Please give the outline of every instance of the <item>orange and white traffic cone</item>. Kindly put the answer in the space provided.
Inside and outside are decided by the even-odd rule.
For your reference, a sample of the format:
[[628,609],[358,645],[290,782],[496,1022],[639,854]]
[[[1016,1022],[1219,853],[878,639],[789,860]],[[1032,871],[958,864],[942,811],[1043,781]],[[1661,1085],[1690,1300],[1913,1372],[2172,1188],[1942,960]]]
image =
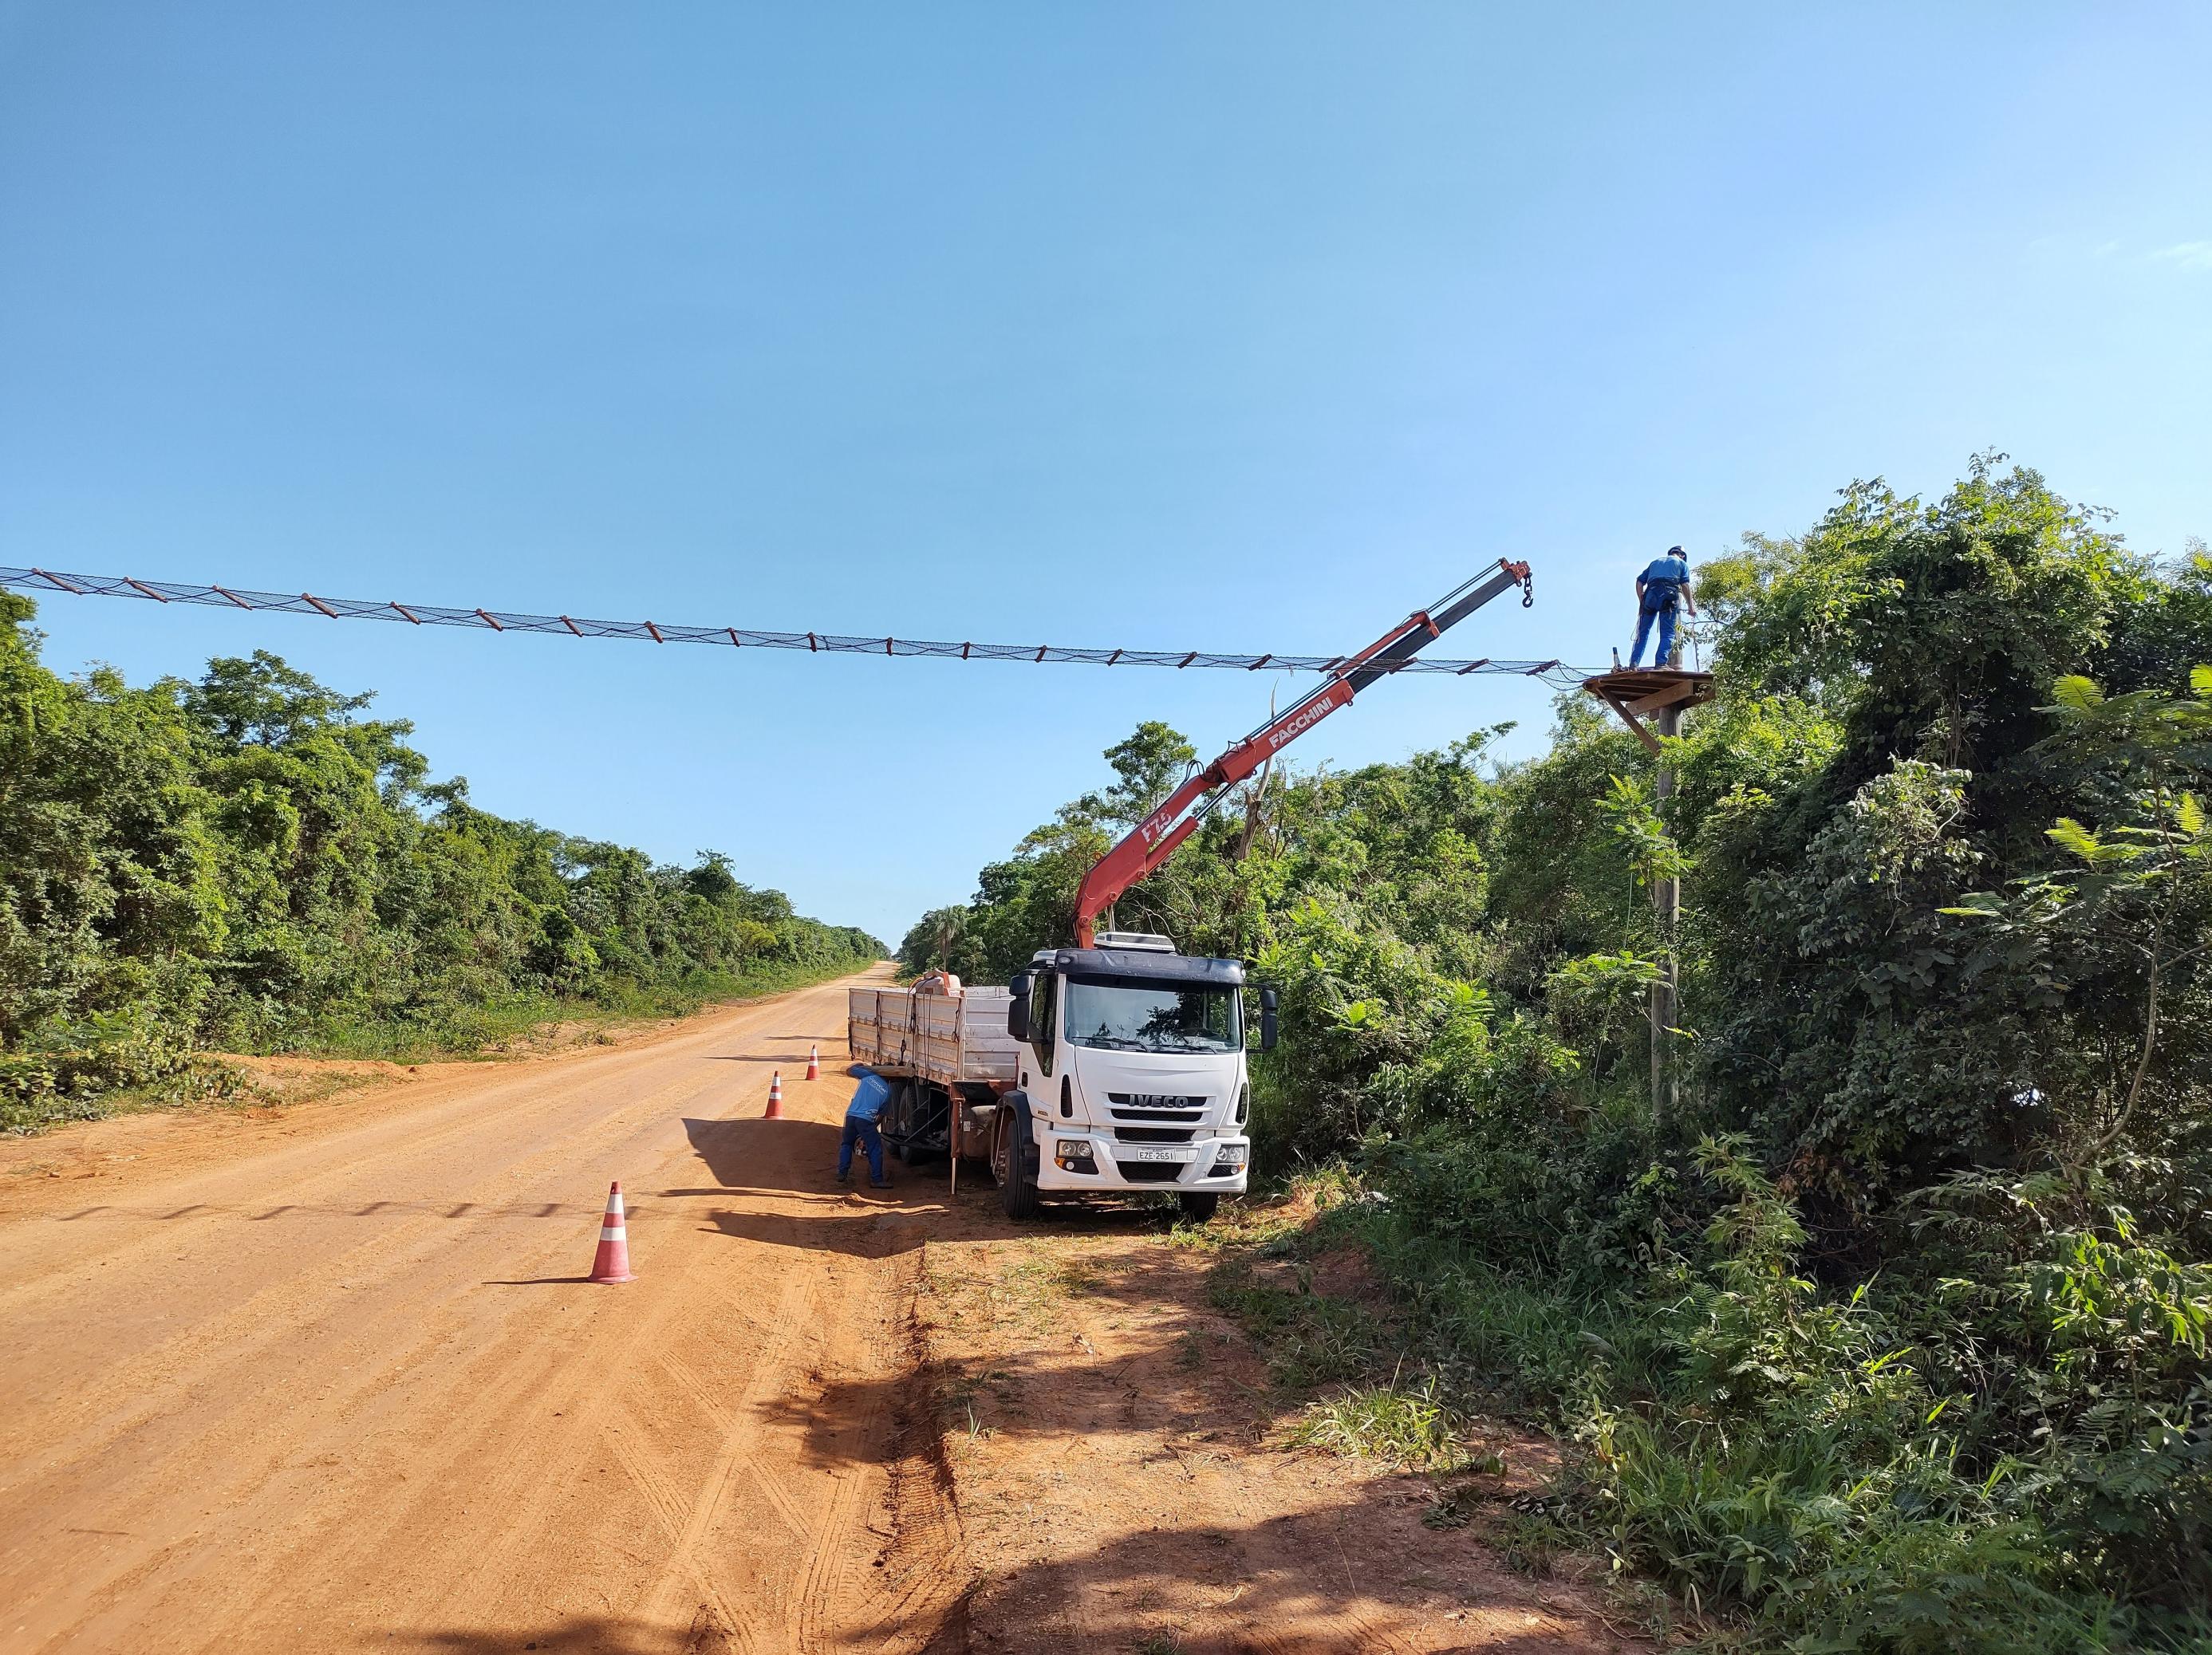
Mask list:
[[772,1071],[771,1085],[764,1112],[763,1118],[781,1118],[782,1115],[782,1094],[779,1071]]
[[591,1280],[593,1283],[621,1283],[634,1280],[629,1264],[623,1203],[618,1181],[611,1184]]
[[820,1070],[818,1052],[818,1045],[811,1045],[808,1063],[805,1078],[809,1081],[817,1081],[820,1077]]

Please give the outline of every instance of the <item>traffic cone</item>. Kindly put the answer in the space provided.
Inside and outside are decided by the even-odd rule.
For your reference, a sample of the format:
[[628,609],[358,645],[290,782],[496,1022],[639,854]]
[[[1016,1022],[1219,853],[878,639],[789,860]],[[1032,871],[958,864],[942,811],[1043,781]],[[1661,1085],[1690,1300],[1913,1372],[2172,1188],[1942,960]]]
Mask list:
[[811,1045],[809,1059],[805,1078],[808,1081],[817,1081],[820,1077],[820,1070],[818,1053],[818,1045]]
[[763,1118],[781,1118],[782,1115],[782,1094],[779,1071],[772,1071],[771,1085]]
[[621,1283],[634,1280],[629,1264],[623,1204],[617,1180],[611,1187],[592,1272],[589,1279],[593,1283]]

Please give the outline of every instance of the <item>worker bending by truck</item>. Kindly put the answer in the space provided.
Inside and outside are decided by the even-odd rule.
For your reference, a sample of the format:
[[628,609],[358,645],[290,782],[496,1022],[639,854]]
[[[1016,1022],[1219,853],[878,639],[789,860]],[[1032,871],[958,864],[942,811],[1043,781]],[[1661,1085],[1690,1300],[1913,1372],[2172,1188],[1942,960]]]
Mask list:
[[884,1147],[878,1125],[881,1112],[891,1093],[889,1082],[872,1070],[863,1070],[860,1083],[845,1113],[835,1177],[840,1184],[848,1181],[856,1144],[868,1160],[871,1187],[880,1189],[890,1187],[884,1173]]
[[1658,634],[1653,666],[1664,669],[1675,665],[1675,642],[1678,608],[1686,605],[1691,617],[1698,615],[1691,592],[1690,568],[1679,544],[1648,565],[1636,580],[1638,604],[1638,617],[1629,665],[1637,669],[1656,621]]

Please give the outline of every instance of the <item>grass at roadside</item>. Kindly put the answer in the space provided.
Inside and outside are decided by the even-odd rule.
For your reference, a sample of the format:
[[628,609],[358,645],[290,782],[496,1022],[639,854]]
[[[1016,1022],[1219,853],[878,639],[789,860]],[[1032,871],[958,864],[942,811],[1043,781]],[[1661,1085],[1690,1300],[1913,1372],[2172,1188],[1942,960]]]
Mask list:
[[43,1109],[9,1107],[9,1100],[0,1096],[0,1126],[9,1136],[27,1136],[57,1125],[119,1115],[191,1108],[243,1108],[270,1101],[270,1094],[258,1076],[243,1065],[213,1054],[194,1052],[150,1082],[90,1095],[59,1096],[52,1094],[39,1100]]
[[[1557,1470],[1502,1502],[1480,1482],[1446,1487],[1424,1520],[1437,1528],[1468,1527],[1516,1567],[1542,1574],[1602,1553],[1615,1572],[1614,1615],[1662,1638],[1689,1631],[1712,1650],[1914,1655],[2011,1655],[2011,1652],[2212,1651],[2203,1604],[2170,1598],[2118,1602],[2057,1519],[2080,1534],[2104,1522],[2105,1577],[2162,1563],[2136,1536],[2204,1508],[2203,1413],[2166,1412],[2086,1367],[2087,1334],[2074,1333],[2046,1372],[2022,1372],[1970,1342],[1957,1319],[1972,1282],[1871,1286],[1831,1298],[1796,1272],[1801,1234],[1785,1197],[1723,1143],[1699,1151],[1721,1193],[1702,1226],[1672,1229],[1655,1262],[1569,1270],[1502,1245],[1491,1230],[1449,1227],[1475,1203],[1437,1200],[1400,1172],[1374,1197],[1342,1199],[1314,1213],[1304,1231],[1255,1250],[1276,1259],[1279,1295],[1252,1300],[1231,1275],[1223,1288],[1279,1372],[1297,1375],[1340,1313],[1297,1305],[1301,1269],[1347,1249],[1363,1257],[1384,1298],[1371,1312],[1403,1367],[1387,1381],[1357,1377],[1308,1410],[1292,1440],[1416,1468],[1452,1452],[1451,1416],[1503,1415],[1558,1434]],[[2099,1337],[2117,1344],[2139,1326],[2134,1353],[2147,1367],[2179,1349],[2201,1379],[2204,1278],[2149,1250],[2130,1254],[2124,1228],[2054,1270],[2016,1275],[2060,1302],[2100,1304]],[[2089,1396],[2095,1408],[2028,1454],[1991,1446],[1992,1425],[2024,1393],[2032,1403]],[[2013,1336],[2035,1351],[2037,1300],[2022,1291]]]
[[[1431,1500],[1421,1519],[1431,1530],[1467,1531],[1516,1572],[1540,1578],[1593,1575],[1611,1538],[1589,1503],[1585,1448],[1537,1434],[1558,1423],[1559,1391],[1541,1397],[1544,1380],[1588,1367],[1587,1320],[1563,1316],[1557,1300],[1496,1280],[1483,1293],[1425,1253],[1390,1209],[1340,1168],[1296,1179],[1273,1200],[1255,1200],[1200,1230],[1176,1230],[1176,1244],[1211,1257],[1208,1302],[1238,1325],[1265,1362],[1285,1445],[1426,1477]],[[1614,1615],[1663,1640],[1698,1622],[1654,1585],[1616,1577],[1607,1589]]]
[[[866,962],[847,961],[824,965],[765,965],[738,973],[697,974],[673,985],[610,988],[592,997],[521,993],[471,1004],[396,1010],[387,1016],[352,1015],[300,1021],[268,1039],[240,1042],[240,1056],[404,1064],[444,1060],[495,1060],[613,1040],[618,1028],[692,1015],[711,1005],[732,1003],[803,988],[850,974]],[[149,1111],[286,1105],[313,1100],[374,1079],[371,1070],[270,1076],[224,1054],[197,1052],[137,1058],[114,1067],[152,1077],[129,1085],[99,1088],[90,1080],[103,1066],[74,1060],[99,1055],[89,1048],[15,1055],[0,1082],[0,1133],[24,1137],[64,1125]],[[58,1070],[79,1076],[64,1089],[58,1089],[52,1077]],[[149,1032],[132,1030],[131,1038],[150,1047],[161,1044]]]
[[374,1019],[356,1017],[308,1021],[277,1039],[254,1045],[256,1052],[411,1062],[439,1058],[493,1058],[585,1041],[622,1025],[693,1015],[704,1008],[788,991],[846,976],[860,967],[851,961],[817,966],[767,964],[733,973],[699,974],[676,984],[652,986],[623,985],[586,997],[533,993],[512,995],[487,1002]]
[[1547,1439],[1498,1427],[1449,1395],[1353,1232],[1370,1200],[1347,1180],[1319,1180],[1224,1207],[1214,1222],[1193,1227],[1145,1201],[1051,1210],[1036,1225],[1008,1228],[986,1191],[962,1197],[963,1222],[923,1246],[915,1319],[921,1371],[946,1472],[958,1493],[979,1583],[971,1598],[978,1645],[1038,1646],[1040,1622],[1080,1601],[1088,1640],[1070,1636],[1051,1646],[1122,1650],[1241,1648],[1249,1626],[1264,1624],[1285,1647],[1384,1647],[1438,1652],[1506,1634],[1588,1655],[1612,1647],[1601,1564],[1589,1550],[1536,1530],[1508,1502],[1542,1488],[1559,1453]]
[[1207,1293],[1212,1304],[1239,1322],[1266,1354],[1271,1377],[1280,1388],[1294,1390],[1357,1379],[1372,1370],[1383,1355],[1385,1332],[1370,1310],[1350,1300],[1313,1290],[1310,1268],[1289,1267],[1271,1282],[1258,1278],[1259,1263],[1231,1253],[1215,1264]]
[[1310,1407],[1291,1435],[1291,1442],[1413,1470],[1503,1472],[1503,1456],[1475,1448],[1468,1421],[1439,1397],[1437,1377],[1432,1374],[1415,1385],[1394,1378],[1386,1383],[1351,1385],[1340,1394]]
[[296,1072],[269,1072],[228,1058],[201,1052],[157,1082],[106,1093],[85,1101],[88,1112],[66,1118],[70,1120],[112,1118],[132,1114],[183,1110],[242,1110],[289,1106],[316,1102],[341,1094],[388,1084],[393,1077],[389,1070],[378,1067],[324,1066]]

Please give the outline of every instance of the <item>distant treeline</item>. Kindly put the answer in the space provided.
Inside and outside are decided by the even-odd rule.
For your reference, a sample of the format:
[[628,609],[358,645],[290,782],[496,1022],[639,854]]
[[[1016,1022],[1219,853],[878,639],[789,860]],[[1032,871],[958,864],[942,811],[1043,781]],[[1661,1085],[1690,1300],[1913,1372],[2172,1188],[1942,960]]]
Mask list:
[[[1522,1540],[1595,1543],[1722,1618],[1720,1648],[1835,1652],[2212,1651],[2212,557],[2146,558],[2031,473],[1984,459],[1938,500],[1857,483],[1802,535],[1753,538],[1697,571],[1718,698],[1685,719],[1673,798],[1657,797],[1652,755],[1586,695],[1563,696],[1548,753],[1493,764],[1489,731],[1400,764],[1255,778],[1119,909],[1121,926],[1170,932],[1186,949],[1249,957],[1282,991],[1284,1042],[1257,1064],[1254,1117],[1262,1158],[1281,1169],[1343,1161],[1381,1196],[1339,1209],[1397,1286],[1442,1392],[1541,1413],[1571,1436],[1571,1470]],[[1117,784],[1069,804],[906,937],[901,960],[1002,983],[1041,945],[1066,943],[1081,873],[1183,774],[1193,748],[1155,723],[1108,754]],[[1670,963],[1680,974],[1680,1101],[1655,1117],[1649,1068],[1648,989]],[[1656,928],[1650,882],[1677,876],[1686,905],[1679,935]]]
[[464,1048],[573,1007],[678,1010],[714,997],[824,975],[882,956],[883,944],[862,931],[798,916],[782,893],[748,887],[715,852],[686,870],[653,864],[643,852],[490,815],[471,805],[464,780],[432,784],[407,722],[365,717],[370,696],[335,693],[270,654],[213,660],[203,678],[133,688],[108,669],[65,682],[40,664],[30,600],[0,591],[0,1128],[21,1128],[97,1111],[99,1096],[120,1087],[160,1087],[199,1051],[342,1050],[374,1054]]

